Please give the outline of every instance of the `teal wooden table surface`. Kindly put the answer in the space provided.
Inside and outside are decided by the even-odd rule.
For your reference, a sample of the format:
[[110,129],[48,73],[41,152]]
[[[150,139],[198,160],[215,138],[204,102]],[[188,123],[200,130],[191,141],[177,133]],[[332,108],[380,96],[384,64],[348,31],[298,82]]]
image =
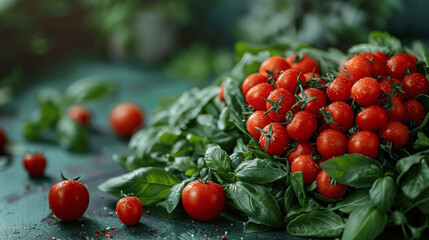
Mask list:
[[[8,137],[13,144],[16,153],[10,160],[9,164],[0,171],[0,239],[105,239],[101,229],[115,228],[108,231],[114,239],[221,239],[224,234],[229,239],[299,239],[282,232],[259,233],[247,234],[243,232],[243,223],[239,216],[225,213],[213,222],[203,223],[195,222],[180,210],[171,215],[167,214],[165,210],[154,207],[145,207],[143,216],[137,226],[127,227],[119,222],[114,211],[117,199],[98,190],[97,185],[106,179],[126,172],[110,157],[115,153],[127,153],[127,142],[117,139],[111,131],[108,122],[109,111],[118,101],[131,101],[137,103],[144,109],[148,120],[159,98],[172,95],[178,95],[194,85],[182,79],[170,79],[160,71],[128,64],[109,63],[95,59],[86,59],[59,64],[28,79],[31,83],[21,87],[9,105],[0,111],[0,125],[7,133]],[[34,96],[39,89],[51,87],[63,90],[71,83],[79,78],[93,75],[106,76],[119,85],[119,91],[114,97],[93,103],[89,106],[95,117],[93,122],[97,133],[91,133],[90,150],[85,154],[73,154],[62,149],[54,142],[26,142],[22,135],[22,125],[36,107]],[[51,186],[60,179],[60,170],[68,177],[81,176],[90,193],[90,204],[84,216],[75,222],[69,223],[61,222],[52,217],[48,202],[48,193]],[[29,178],[22,165],[22,158],[25,152],[43,152],[48,160],[46,177],[40,179]],[[100,232],[96,238],[95,231]],[[2,159],[0,165],[6,162]],[[150,214],[145,213],[150,209]]]

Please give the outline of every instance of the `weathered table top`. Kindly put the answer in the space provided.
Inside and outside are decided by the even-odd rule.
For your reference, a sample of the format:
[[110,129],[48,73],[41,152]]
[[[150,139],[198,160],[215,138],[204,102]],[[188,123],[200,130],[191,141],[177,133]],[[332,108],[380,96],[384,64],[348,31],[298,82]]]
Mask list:
[[[31,78],[33,83],[29,86],[24,86],[14,97],[12,104],[0,111],[0,125],[7,133],[9,140],[14,142],[14,147],[22,147],[22,154],[12,157],[11,161],[0,173],[0,239],[105,239],[101,229],[116,228],[108,232],[115,239],[220,239],[226,234],[228,239],[299,239],[282,232],[244,234],[242,222],[238,216],[224,214],[213,222],[207,223],[195,222],[180,211],[169,216],[165,210],[153,207],[146,208],[139,224],[128,228],[118,220],[114,211],[117,199],[98,190],[97,185],[104,180],[125,172],[111,157],[113,153],[127,153],[127,142],[117,139],[110,130],[108,123],[108,112],[114,104],[120,101],[136,101],[145,111],[148,116],[155,106],[159,98],[173,94],[177,95],[194,85],[184,80],[170,79],[159,71],[128,64],[107,63],[96,59],[83,59],[60,64]],[[64,90],[73,80],[92,75],[106,76],[119,84],[120,88],[119,93],[112,98],[88,105],[96,117],[93,122],[98,132],[91,135],[90,150],[87,154],[72,154],[58,147],[55,142],[35,143],[26,142],[21,133],[22,124],[31,114],[36,105],[34,97],[37,90],[46,87],[52,87]],[[47,198],[50,187],[60,179],[60,170],[68,177],[81,176],[90,193],[90,205],[84,216],[77,221],[70,223],[59,222],[52,217]],[[43,152],[48,160],[48,164],[45,179],[30,179],[22,166],[22,157],[25,152],[36,152]],[[98,237],[95,237],[95,231],[99,231]],[[150,210],[151,214],[146,214],[146,210]],[[0,167],[4,161],[0,161]]]

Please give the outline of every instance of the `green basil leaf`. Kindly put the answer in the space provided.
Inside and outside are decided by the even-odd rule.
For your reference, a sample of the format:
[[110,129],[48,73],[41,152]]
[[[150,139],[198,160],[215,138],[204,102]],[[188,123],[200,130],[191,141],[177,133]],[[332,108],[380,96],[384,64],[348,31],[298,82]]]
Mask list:
[[245,100],[238,83],[231,78],[227,78],[224,82],[225,86],[225,90],[224,94],[225,98],[225,102],[229,109],[232,116],[231,116],[235,123],[243,133],[248,135],[247,131],[244,130],[245,126],[243,116],[242,117],[243,112],[246,112],[246,108],[247,102],[246,104]]
[[306,191],[303,180],[303,175],[301,171],[300,172],[296,172],[290,175],[291,186],[292,186],[299,203],[303,208],[304,211],[307,212],[318,209],[322,208],[318,202],[312,198],[306,195]]
[[133,155],[131,155],[127,157],[116,154],[112,156],[113,160],[117,162],[129,172],[137,169],[143,167],[147,167],[151,166],[156,167],[165,167],[166,163],[155,159],[153,158],[149,155],[145,155],[142,157],[137,157]]
[[397,178],[397,183],[399,183],[403,175],[412,167],[420,162],[425,158],[425,156],[424,152],[418,152],[418,153],[402,158],[397,162],[395,167],[399,174],[399,175]]
[[244,182],[238,181],[229,185],[225,188],[226,196],[229,200],[227,201],[232,207],[251,219],[251,221],[258,224],[262,224],[267,226],[278,227],[282,226],[282,216],[280,208],[275,198],[271,194],[264,186],[256,184],[251,184]]
[[234,48],[235,48],[235,52],[238,58],[239,59],[240,59],[247,53],[253,54],[257,54],[260,52],[267,51],[269,52],[271,56],[284,56],[286,50],[291,49],[291,46],[288,44],[275,44],[267,46],[262,46],[253,45],[241,41],[237,41],[239,42],[236,42]]
[[68,101],[72,103],[79,102],[85,102],[95,100],[108,95],[112,94],[116,90],[116,86],[107,79],[103,77],[91,76],[93,77],[88,77],[81,79],[77,81],[72,84],[66,89],[65,96]]
[[428,188],[423,192],[422,192],[416,200],[416,206],[425,214],[429,214],[429,188]]
[[267,232],[273,229],[272,227],[268,227],[268,226],[262,224],[258,224],[253,222],[250,220],[248,221],[247,221],[244,227],[244,232],[248,233],[261,232]]
[[232,169],[236,169],[244,160],[245,158],[242,152],[236,152],[230,155],[231,162],[231,165]]
[[235,171],[235,175],[238,180],[247,182],[252,183],[266,184],[267,183],[273,182],[282,178],[286,177],[287,173],[282,167],[280,163],[269,160],[256,158],[256,159],[251,160],[243,162],[239,165]]
[[230,112],[229,108],[225,107],[226,108],[223,108],[219,116],[219,118],[217,124],[217,128],[222,131],[226,130],[229,126],[229,118]]
[[227,173],[231,171],[231,160],[229,156],[226,151],[222,150],[219,146],[214,146],[209,148],[208,148],[205,153],[205,159],[207,167],[215,172],[225,180],[227,179]]
[[373,185],[369,192],[369,195],[373,205],[378,208],[382,212],[386,212],[389,210],[393,203],[395,199],[396,195],[396,186],[395,182],[392,177],[388,176],[385,176],[385,177],[377,179],[373,184]]
[[350,213],[356,209],[367,205],[371,204],[371,200],[369,196],[369,193],[367,189],[359,189],[352,191],[344,198],[338,202],[336,204],[331,210],[338,210],[344,213]]
[[291,234],[296,236],[309,237],[332,238],[339,237],[345,226],[344,222],[340,216],[332,211],[328,210],[320,210],[318,211],[314,211],[309,213],[305,213],[292,220],[287,226],[287,231]]
[[178,180],[172,177],[171,174],[160,168],[150,167],[143,168],[140,168],[129,173],[112,178],[100,184],[98,187],[101,191],[106,192],[116,197],[121,198],[121,191],[125,194],[132,194],[141,200],[143,206],[150,205],[164,200],[170,188],[178,183]]
[[197,118],[204,106],[210,102],[215,96],[218,92],[219,88],[215,86],[211,86],[203,89],[194,88],[182,94],[178,100],[172,105],[169,111],[169,126],[175,126],[181,128],[188,124],[192,120]]
[[181,172],[185,172],[189,169],[193,169],[197,168],[197,166],[192,157],[186,156],[184,157],[176,157],[174,158],[174,162],[169,166],[170,168],[175,169]]
[[401,189],[405,195],[412,199],[414,199],[418,196],[426,189],[429,187],[429,169],[428,165],[425,160],[420,162],[420,163],[409,170],[401,186]]
[[153,152],[153,148],[161,142],[157,140],[166,133],[175,133],[179,130],[177,128],[165,126],[159,126],[157,127],[151,127],[142,129],[132,136],[128,146],[131,151],[133,151],[136,157],[142,157]]
[[358,240],[368,240],[375,239],[378,235],[382,233],[387,222],[387,215],[383,213],[375,207],[368,205],[355,209],[350,215],[347,221],[342,237],[342,239],[347,240],[351,239]]
[[420,130],[417,134],[417,140],[415,142],[414,148],[417,149],[428,148],[429,146],[429,138],[421,131]]
[[166,201],[165,206],[168,213],[172,213],[179,203],[181,199],[181,195],[183,190],[186,185],[192,181],[193,181],[193,178],[189,179],[187,179],[182,181],[182,182],[177,184],[172,187],[171,187],[166,196]]
[[70,151],[79,152],[83,152],[87,150],[88,135],[85,129],[78,123],[72,120],[67,116],[65,116],[58,122],[56,130],[58,142],[64,148]]
[[421,124],[410,131],[410,135],[414,135],[418,132],[422,130],[423,128],[427,126],[427,124],[429,121],[429,113],[427,113],[422,123]]
[[358,188],[366,188],[371,187],[374,181],[378,178],[384,175],[382,168],[380,164],[377,160],[358,154],[346,154],[341,156],[333,158],[321,164],[321,166],[330,176],[332,178],[343,184],[353,187]]
[[35,119],[38,123],[40,128],[44,129],[51,128],[55,128],[56,124],[57,124],[61,117],[62,96],[57,90],[53,89],[45,89],[37,92],[37,100],[39,107],[39,111]]
[[407,221],[407,219],[403,212],[398,211],[394,211],[392,214],[393,223],[397,226],[399,226],[406,223]]
[[244,53],[244,54],[240,60],[233,68],[230,72],[231,73],[228,74],[236,80],[241,84],[244,80],[246,76],[250,75],[251,73],[258,72],[259,66],[263,61],[269,57],[270,57],[270,53],[267,51],[261,51],[254,54],[248,53]]
[[370,33],[369,38],[369,43],[371,43],[375,44],[379,46],[386,46],[390,49],[388,53],[392,54],[396,54],[402,52],[402,45],[401,41],[397,38],[391,35],[388,32],[374,31]]

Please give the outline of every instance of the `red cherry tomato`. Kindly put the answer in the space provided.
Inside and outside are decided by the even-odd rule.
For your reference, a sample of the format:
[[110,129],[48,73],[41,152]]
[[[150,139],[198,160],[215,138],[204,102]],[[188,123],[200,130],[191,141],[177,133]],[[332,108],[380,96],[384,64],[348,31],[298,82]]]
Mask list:
[[417,68],[413,59],[407,54],[403,53],[399,53],[389,58],[386,63],[386,74],[394,78],[401,80],[403,79],[405,71],[408,70],[413,72],[417,72]]
[[429,83],[425,76],[419,73],[415,72],[405,76],[402,82],[403,84],[403,90],[405,91],[407,99],[413,99],[419,95],[422,94],[428,94],[429,92]]
[[319,78],[321,77],[318,73],[308,72],[304,74],[304,76],[306,80],[307,81],[311,80],[313,78]]
[[283,88],[291,92],[291,93],[295,93],[297,87],[297,83],[298,79],[301,82],[305,82],[306,80],[303,73],[300,71],[296,69],[289,69],[285,71],[279,76],[279,77],[276,82],[276,86],[279,88]]
[[406,110],[405,107],[400,99],[396,97],[392,97],[392,101],[395,106],[394,106],[390,109],[389,116],[389,121],[401,121],[405,118],[406,114]]
[[313,159],[310,155],[301,155],[294,159],[291,165],[291,172],[294,173],[300,171],[302,171],[304,184],[306,185],[310,183],[315,180],[316,177],[320,170],[319,169]]
[[329,85],[326,91],[327,95],[331,102],[342,101],[347,101],[347,100],[351,95],[351,89],[354,84],[353,80],[347,77],[343,77],[339,76],[333,80]]
[[[334,102],[329,105],[328,106],[325,111],[330,113],[332,118],[338,125],[331,122],[329,124],[329,128],[344,132],[349,130],[350,128],[353,124],[354,118],[354,114],[352,109],[347,103],[338,101],[339,102]],[[326,123],[326,119],[324,116],[324,120]]]
[[397,147],[401,147],[405,145],[408,142],[409,138],[409,134],[410,132],[407,127],[403,124],[399,122],[396,122],[392,121],[394,122],[389,122],[386,127],[379,132],[379,135],[383,143],[385,143],[388,141],[393,142],[393,144]]
[[316,191],[320,194],[328,198],[335,199],[337,199],[341,197],[345,194],[347,190],[347,186],[337,182],[334,184],[331,183],[329,174],[324,170],[322,169],[318,174],[316,178],[317,184],[317,186]]
[[385,54],[382,52],[375,52],[374,55],[378,57],[380,59],[381,59],[385,67],[387,61],[389,57]]
[[140,200],[136,197],[132,196],[128,196],[123,198],[118,201],[116,207],[116,211],[117,215],[121,222],[128,226],[134,225],[138,223],[139,222],[142,215],[142,205]]
[[[305,105],[305,110],[309,111],[311,113],[317,118],[321,117],[320,109],[326,106],[326,98],[324,94],[321,90],[314,88],[308,88],[304,90],[304,92],[307,98],[311,98],[316,97],[316,99],[312,100]],[[298,105],[295,109],[300,109],[302,105]],[[302,97],[302,93],[299,93],[299,97],[303,98]]]
[[372,76],[375,78],[379,76],[383,76],[385,71],[385,62],[374,54],[370,53],[368,53],[362,52],[364,53],[360,53],[359,56],[362,56],[369,60],[372,65],[371,70]]
[[24,156],[23,161],[23,165],[31,177],[43,177],[44,175],[44,171],[46,167],[46,160],[43,154],[39,153],[35,153],[37,154],[28,154]]
[[[276,155],[279,156],[286,152],[286,147],[287,147],[290,139],[285,128],[281,125],[277,123],[274,122],[269,125],[265,126],[263,130],[267,132],[271,131],[270,130],[270,126],[272,126],[272,132],[270,136],[268,136],[268,140],[267,139],[267,135],[261,134],[259,141],[261,148],[268,154],[272,156]],[[269,141],[267,149],[265,148],[266,142],[266,141]],[[272,137],[271,139],[270,141],[270,137]]]
[[91,115],[89,111],[86,107],[79,105],[73,105],[69,107],[67,111],[67,114],[69,117],[71,119],[85,127],[89,127],[90,125],[90,123]]
[[247,93],[245,97],[247,103],[252,106],[255,110],[266,110],[266,102],[264,98],[268,98],[271,92],[275,89],[271,84],[265,83],[261,83],[251,88]]
[[276,80],[279,76],[279,72],[285,71],[291,67],[289,65],[284,58],[277,56],[273,56],[268,58],[261,64],[259,69],[259,73],[267,77],[271,76]]
[[383,128],[387,125],[388,121],[388,114],[386,110],[376,105],[374,105],[366,108],[357,114],[356,119],[356,123],[361,130],[366,130],[375,131],[379,130]]
[[370,61],[364,57],[362,56],[356,55],[347,61],[346,69],[351,79],[355,80],[353,81],[358,81],[359,79],[372,76],[371,69],[372,71],[372,65]]
[[317,149],[318,151],[324,158],[329,159],[333,157],[342,155],[346,153],[347,149],[347,139],[345,135],[339,131],[331,129],[328,129],[319,134],[317,138]]
[[303,110],[296,113],[286,128],[287,132],[291,139],[298,141],[305,141],[311,138],[314,133],[317,129],[318,125],[316,118],[308,111],[307,110]]
[[259,73],[253,73],[246,77],[244,81],[243,80],[242,89],[241,87],[243,95],[246,96],[247,93],[250,89],[258,84],[263,83],[267,83],[268,78],[264,75]]
[[85,212],[89,204],[89,194],[87,188],[81,183],[77,181],[73,180],[64,180],[53,185],[50,190],[49,195],[49,206],[52,211],[57,217],[63,221],[73,221],[81,217]]
[[144,123],[144,114],[140,108],[136,105],[128,102],[124,102],[119,104],[114,107],[110,114],[110,124],[113,131],[116,135],[122,138],[130,138],[136,131],[140,129]]
[[218,94],[216,95],[220,100],[225,101],[224,95],[225,87],[225,83],[223,82],[220,87],[220,90]]
[[415,55],[409,54],[408,55],[413,59],[414,63],[417,63],[418,61],[417,57],[413,56]]
[[375,158],[378,156],[379,138],[374,132],[365,130],[364,131],[360,131],[351,136],[348,142],[348,152],[351,153],[358,153],[366,156],[371,158]]
[[249,134],[253,137],[257,139],[260,137],[261,133],[256,127],[262,129],[273,121],[271,119],[268,115],[264,115],[265,112],[260,110],[258,111],[253,112],[247,121],[247,130]]
[[292,93],[285,89],[279,88],[277,88],[271,92],[267,98],[269,100],[273,102],[277,102],[281,97],[283,97],[280,102],[279,107],[275,106],[274,106],[267,101],[266,104],[266,111],[272,111],[268,113],[268,115],[273,121],[280,122],[285,122],[287,113],[291,110],[292,105],[296,102],[294,97]]
[[5,151],[7,143],[7,138],[5,133],[1,128],[0,130],[0,154],[3,154]]
[[295,54],[288,56],[286,59],[291,68],[300,70],[301,71],[306,73],[308,72],[312,72],[319,73],[319,67],[317,63],[314,59],[307,55],[303,54]]
[[[391,93],[393,87],[391,81],[389,80],[384,76],[385,77],[382,77],[379,83],[381,91],[383,91],[384,94],[390,94],[390,91]],[[405,96],[405,94],[401,92],[398,92],[396,96],[394,94],[393,96],[397,97],[402,101],[404,100]],[[392,82],[395,84],[400,84],[401,82],[400,80],[393,78],[392,77]]]
[[293,160],[299,156],[304,155],[312,155],[315,150],[316,150],[314,146],[308,141],[301,141],[303,142],[298,142],[294,150],[293,151],[288,153],[287,158],[288,162],[291,163],[292,163]]
[[205,183],[199,180],[196,180],[186,185],[182,192],[181,198],[183,207],[188,214],[190,216],[194,219],[200,221],[210,221],[214,219],[219,216],[223,209],[225,205],[225,194],[224,189],[220,185],[213,182]]
[[356,101],[360,106],[368,106],[374,104],[378,97],[380,93],[380,86],[378,82],[374,78],[367,77],[363,78],[362,78],[356,82],[354,84],[351,89],[351,95]]
[[403,119],[403,123],[406,124],[410,123],[411,121],[415,121],[416,125],[420,125],[423,121],[426,115],[426,112],[423,105],[419,102],[415,100],[409,100],[404,102],[405,112],[406,110],[405,118]]

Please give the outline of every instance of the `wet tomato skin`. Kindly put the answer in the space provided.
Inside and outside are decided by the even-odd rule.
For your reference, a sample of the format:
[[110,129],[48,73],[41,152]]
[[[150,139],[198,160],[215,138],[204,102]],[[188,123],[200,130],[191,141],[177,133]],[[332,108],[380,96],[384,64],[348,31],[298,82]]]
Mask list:
[[[381,78],[379,83],[381,91],[385,94],[390,94],[391,91],[393,87],[391,81],[384,76],[384,77]],[[401,92],[398,92],[396,96],[397,97],[402,101],[404,100],[405,96],[405,94]],[[393,78],[391,79],[394,84],[400,84],[401,82],[401,81],[395,78]],[[395,96],[394,94],[393,96]]]
[[261,83],[251,88],[247,93],[245,97],[247,103],[252,106],[255,110],[265,110],[266,108],[266,102],[264,98],[268,98],[269,94],[275,89],[271,84],[265,83]]
[[315,151],[316,150],[314,146],[308,141],[302,141],[297,143],[296,148],[287,155],[287,160],[290,164],[296,157],[303,155],[312,155]]
[[371,69],[372,69],[372,65],[370,61],[364,57],[362,56],[356,55],[347,61],[346,68],[347,71],[350,76],[350,78],[354,80],[354,81],[358,81],[359,79],[372,76]]
[[245,96],[250,89],[258,84],[263,83],[267,83],[268,78],[264,75],[259,73],[254,73],[247,76],[243,82],[242,87],[241,87],[243,95]]
[[43,154],[39,153],[34,153],[36,154],[26,154],[23,159],[23,165],[26,170],[31,177],[43,177],[44,175],[44,171],[46,167],[47,163],[46,159]]
[[403,82],[402,80],[403,87],[402,87],[405,92],[407,99],[413,99],[419,95],[422,94],[428,94],[429,90],[429,83],[425,76],[422,74],[415,72],[404,77]]
[[337,182],[336,183],[335,185],[330,182],[330,177],[328,173],[324,170],[322,169],[318,174],[316,178],[317,184],[317,186],[316,191],[320,194],[328,198],[335,199],[337,199],[341,197],[345,194],[347,190],[347,186]]
[[287,147],[290,139],[286,130],[286,128],[279,124],[275,122],[264,127],[263,131],[269,132],[270,130],[270,126],[272,126],[272,135],[274,138],[274,140],[269,141],[267,150],[265,147],[267,139],[267,137],[263,134],[262,133],[259,139],[259,143],[262,149],[268,154],[272,156],[276,155],[279,156],[285,153]]
[[279,72],[285,71],[291,67],[289,65],[284,58],[277,56],[273,56],[266,59],[266,60],[262,62],[259,69],[259,73],[267,77],[272,76],[275,81],[279,76]]
[[328,129],[319,134],[317,138],[317,149],[318,151],[324,158],[329,159],[333,157],[342,155],[346,153],[347,151],[347,140],[346,136],[342,133],[340,131],[331,129]]
[[[310,101],[311,102],[306,103],[304,110],[306,110],[313,114],[316,118],[320,118],[321,116],[320,109],[326,106],[326,99],[325,95],[321,90],[314,88],[308,88],[304,90],[304,92],[307,98],[311,98],[315,97],[317,98]],[[300,109],[302,105],[299,105],[295,108]],[[302,97],[302,93],[299,93],[299,97]]]
[[359,56],[362,56],[369,60],[372,65],[370,70],[372,74],[373,77],[375,78],[379,76],[383,76],[385,71],[385,62],[376,55],[375,54],[363,52],[364,53],[360,53]]
[[305,185],[306,185],[314,181],[316,177],[320,170],[310,155],[301,155],[294,159],[291,165],[291,173],[293,173],[301,171],[303,175],[303,180]]
[[364,130],[356,133],[351,136],[348,141],[348,153],[358,153],[371,158],[375,158],[378,156],[379,140],[378,135],[371,131]]
[[264,127],[272,122],[271,118],[267,115],[264,115],[265,111],[260,110],[258,111],[253,112],[247,121],[246,125],[248,133],[253,137],[257,139],[260,137],[261,133],[256,127],[263,129]]
[[287,125],[286,129],[288,134],[290,138],[296,141],[305,141],[311,138],[314,133],[317,129],[318,126],[316,118],[310,112],[306,110],[302,110],[302,111],[297,112],[292,119]]
[[[277,112],[275,111],[268,113],[268,115],[273,121],[280,122],[285,122],[286,120],[287,113],[291,110],[291,108],[295,103],[296,101],[293,94],[287,90],[282,88],[277,88],[271,92],[267,98],[268,99],[274,102],[278,101],[281,97],[283,97],[280,103],[280,108]],[[272,105],[268,102],[266,102],[266,110],[269,111],[272,107]]]
[[404,76],[406,70],[411,70],[409,71],[416,72],[417,68],[413,59],[407,54],[403,53],[399,53],[389,58],[386,63],[386,74],[392,77],[392,78],[396,78],[400,80],[402,80]]
[[279,88],[282,88],[287,90],[294,94],[297,88],[297,79],[301,82],[305,82],[306,80],[303,73],[297,69],[289,69],[285,71],[279,76],[279,77],[276,82],[276,86]]
[[329,85],[326,91],[328,97],[331,102],[342,101],[347,101],[347,100],[351,95],[351,89],[354,83],[353,80],[347,77],[340,76],[336,78],[329,84]]
[[118,201],[116,207],[116,211],[117,215],[121,222],[128,226],[131,226],[136,224],[139,222],[142,215],[142,206],[141,202],[137,197],[133,196],[128,196],[123,198]]
[[320,73],[319,72],[319,67],[317,63],[314,59],[307,55],[303,54],[294,54],[287,57],[286,60],[290,66],[291,68],[300,70],[301,71],[305,73],[310,72]]
[[392,101],[395,106],[392,107],[389,112],[389,121],[401,121],[405,118],[406,114],[406,109],[404,105],[401,100],[397,97],[391,97]]
[[407,126],[399,122],[398,122],[393,121],[388,123],[386,127],[382,129],[379,133],[379,135],[383,143],[385,143],[388,141],[392,142],[396,147],[401,147],[405,145],[408,142],[409,138],[409,134],[410,132]]
[[129,138],[138,130],[143,126],[145,117],[143,112],[136,104],[128,102],[122,102],[115,106],[110,113],[110,124],[113,131],[116,135],[120,137],[125,139]]
[[[343,132],[348,131],[353,124],[354,120],[354,114],[352,109],[348,104],[344,102],[338,101],[339,102],[334,102],[329,105],[326,109],[326,112],[330,112],[332,119],[340,125],[338,125],[331,122],[329,124],[329,128],[337,130]],[[324,120],[326,123],[326,119],[324,116]]]
[[351,89],[351,95],[356,101],[360,106],[368,106],[374,104],[378,97],[380,93],[380,86],[378,82],[374,78],[366,77],[355,82]]
[[405,116],[402,122],[405,124],[411,123],[409,122],[414,121],[418,126],[422,123],[426,115],[426,112],[423,105],[419,102],[415,100],[408,100],[403,103],[403,104],[405,108]]
[[357,114],[356,119],[356,123],[361,130],[377,131],[380,130],[386,126],[388,122],[388,114],[386,110],[376,105],[375,105],[370,106],[365,108]]

